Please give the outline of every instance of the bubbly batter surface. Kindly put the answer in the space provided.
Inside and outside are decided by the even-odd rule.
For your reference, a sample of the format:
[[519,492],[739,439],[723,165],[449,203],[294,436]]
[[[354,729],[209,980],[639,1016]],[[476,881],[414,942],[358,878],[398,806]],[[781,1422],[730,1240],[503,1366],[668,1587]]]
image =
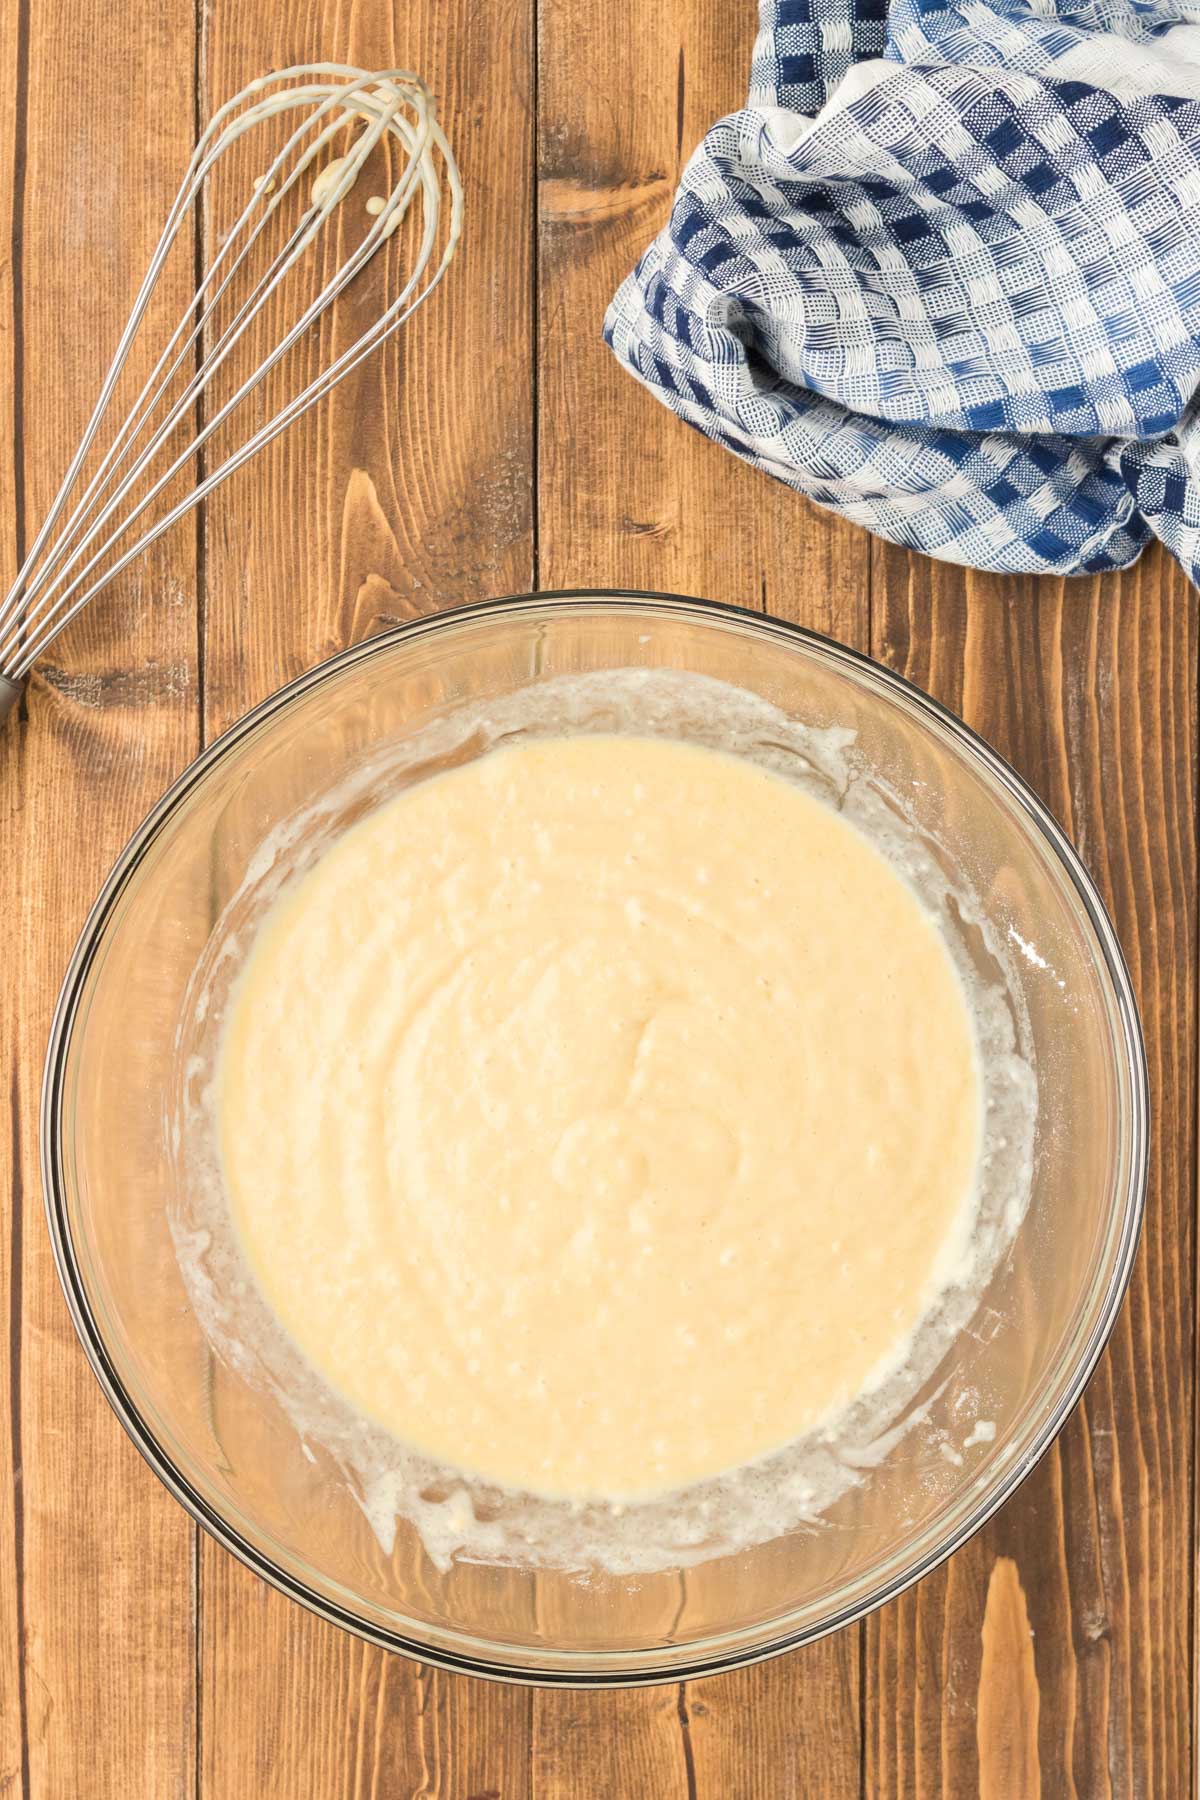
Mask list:
[[234,995],[217,1072],[219,1135],[231,1205],[253,1270],[279,1318],[315,1367],[361,1410],[431,1457],[506,1485],[559,1495],[632,1497],[686,1484],[769,1451],[827,1419],[896,1363],[970,1233],[980,1133],[978,1060],[967,1002],[937,927],[890,864],[829,806],[741,758],[649,737],[580,736],[505,748],[410,789],[350,829],[267,915]]

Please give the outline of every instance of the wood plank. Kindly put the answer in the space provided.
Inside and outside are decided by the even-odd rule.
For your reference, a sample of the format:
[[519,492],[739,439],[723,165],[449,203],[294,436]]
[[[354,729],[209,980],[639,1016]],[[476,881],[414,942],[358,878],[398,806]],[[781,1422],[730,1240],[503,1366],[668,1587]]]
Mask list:
[[[190,1791],[193,1762],[193,1528],[125,1439],[79,1349],[55,1275],[40,1203],[37,1114],[41,1069],[54,999],[73,941],[96,888],[135,823],[197,747],[195,535],[186,528],[162,544],[53,646],[0,742],[0,815],[5,822],[0,888],[9,937],[0,1034],[11,1069],[3,1157],[13,1176],[2,1228],[0,1382],[8,1399],[0,1432],[0,1791],[29,1796],[135,1800]],[[15,152],[0,219],[6,250],[0,282],[5,374],[0,386],[0,530],[5,586],[73,450],[191,147],[192,0],[170,0],[122,20],[120,56],[96,54],[112,30],[112,14],[86,0],[48,11],[7,5],[0,17],[5,66],[0,131]],[[191,276],[186,265],[165,292],[159,321],[184,303]]]
[[[753,7],[714,7],[701,0],[672,0],[649,10],[631,0],[597,10],[567,0],[541,0],[539,15],[539,573],[543,587],[615,585],[670,590],[761,607],[866,647],[868,636],[868,541],[709,443],[673,418],[622,371],[599,339],[607,301],[665,217],[682,165],[709,125],[744,101],[754,24]],[[538,1800],[620,1794],[622,1799],[802,1793],[800,1770],[820,1771],[820,1793],[830,1799],[859,1794],[858,1633],[850,1632],[772,1665],[683,1687],[596,1696],[543,1692],[534,1695],[533,1774]]]
[[[413,68],[433,87],[465,178],[469,206],[463,246],[445,284],[392,345],[215,497],[206,512],[206,730],[213,735],[287,677],[388,623],[453,603],[526,588],[532,581],[531,90],[532,15],[524,0],[470,9],[425,5],[398,13],[330,0],[296,15],[258,0],[221,0],[207,22],[205,109],[260,71],[310,59]],[[376,1651],[319,1622],[267,1589],[206,1541],[202,1553],[201,1794],[204,1800],[321,1800],[325,1796],[502,1796],[520,1800],[527,1783],[529,1699],[527,1693],[433,1673]],[[368,304],[369,273],[329,329],[340,330]]]
[[1008,1506],[948,1567],[870,1621],[866,1641],[867,1792],[926,1797],[980,1791],[1014,1796],[1179,1795],[1190,1792],[1193,1725],[1191,1676],[1193,1327],[1196,853],[1195,820],[1197,595],[1171,561],[1154,550],[1130,573],[1101,582],[1001,581],[933,565],[880,545],[874,557],[875,652],[957,709],[1021,769],[1071,833],[1111,907],[1140,1000],[1151,1077],[1152,1175],[1145,1233],[1130,1294],[1109,1350],[1062,1438]]
[[[0,1544],[0,1792],[27,1793],[29,1761],[25,1660],[24,1523],[26,1475],[22,1437],[21,1328],[24,1230],[37,1230],[36,1203],[25,1198],[24,1182],[35,1161],[22,1145],[21,1132],[30,1115],[28,1099],[21,1093],[20,995],[27,1002],[34,991],[17,942],[8,942],[4,967],[7,978],[0,986],[0,1026],[8,1070],[6,1104],[0,1111],[0,1158],[11,1173],[0,1211]],[[0,903],[15,935],[28,879],[26,864],[33,855],[25,770],[21,758],[22,722],[16,716],[0,734],[0,819],[13,853],[0,859]],[[0,256],[0,340],[3,344],[3,377],[0,381],[0,442],[14,447],[21,400],[16,257]],[[26,20],[19,17],[19,0],[0,3],[0,140],[16,147],[20,84],[27,74]],[[22,463],[15,455],[0,457],[0,556],[6,579],[18,565],[23,529],[21,494]],[[13,177],[0,185],[0,243],[12,247],[14,218],[22,209],[23,166],[14,153]],[[33,1068],[31,1057],[25,1069],[26,1081]]]

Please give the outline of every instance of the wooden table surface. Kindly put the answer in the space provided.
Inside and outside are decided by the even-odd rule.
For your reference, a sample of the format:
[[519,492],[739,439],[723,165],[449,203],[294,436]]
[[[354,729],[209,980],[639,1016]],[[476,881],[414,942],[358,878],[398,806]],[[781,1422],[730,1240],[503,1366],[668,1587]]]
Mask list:
[[[985,579],[874,544],[688,431],[624,376],[598,339],[605,301],[663,218],[682,163],[706,126],[743,97],[754,25],[752,0],[415,0],[394,10],[351,0],[160,0],[117,10],[96,0],[0,1],[0,565],[13,568],[64,466],[203,115],[255,73],[305,59],[415,67],[436,88],[468,185],[468,227],[459,263],[402,340],[164,542],[54,647],[0,744],[0,878],[5,932],[0,1002],[9,1167],[0,1254],[0,1795],[49,1799],[386,1800],[736,1800],[782,1796],[1182,1796],[1193,1792],[1194,1694],[1197,603],[1176,566],[1154,551],[1125,577],[1073,582]],[[53,1000],[72,943],[101,878],[140,816],[201,746],[283,680],[380,627],[466,599],[579,583],[670,589],[762,607],[870,651],[956,708],[1016,764],[1067,827],[1112,907],[1142,1004],[1155,1115],[1149,1210],[1131,1291],[1107,1355],[1060,1441],[997,1519],[937,1574],[859,1627],[765,1667],[708,1681],[611,1695],[527,1692],[433,1673],[365,1646],[297,1610],[200,1535],[139,1459],[102,1399],[67,1319],[43,1223],[37,1153],[37,1088]]]

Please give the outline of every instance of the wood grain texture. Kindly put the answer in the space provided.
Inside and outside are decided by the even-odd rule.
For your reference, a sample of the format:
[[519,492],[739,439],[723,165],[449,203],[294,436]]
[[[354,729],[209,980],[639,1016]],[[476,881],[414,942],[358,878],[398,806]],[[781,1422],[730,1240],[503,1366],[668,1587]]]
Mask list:
[[[750,0],[616,0],[604,9],[573,0],[416,0],[405,10],[320,0],[297,11],[258,0],[167,1],[122,15],[119,57],[106,54],[114,19],[92,0],[0,0],[0,140],[13,148],[0,209],[0,445],[0,548],[6,570],[50,497],[190,146],[193,120],[261,70],[310,57],[416,67],[437,87],[469,189],[468,237],[449,281],[399,341],[166,541],[57,644],[0,743],[1,903],[9,927],[0,1020],[11,1080],[0,1131],[11,1172],[0,1245],[0,1796],[65,1800],[787,1800],[1175,1796],[1194,1793],[1196,950],[1197,595],[1162,555],[1106,582],[992,582],[875,545],[685,429],[621,372],[599,339],[605,305],[665,215],[682,164],[709,123],[742,100],[754,21]],[[862,1627],[754,1671],[644,1692],[531,1694],[436,1674],[371,1650],[304,1615],[193,1533],[111,1418],[70,1331],[40,1217],[36,1113],[43,1050],[57,984],[88,902],[135,821],[197,747],[290,675],[393,620],[536,582],[674,589],[766,608],[873,651],[960,711],[1021,768],[1073,835],[1112,906],[1143,1008],[1155,1111],[1151,1200],[1130,1302],[1083,1406],[1014,1502],[948,1565]]]
[[[1074,839],[1110,906],[1137,990],[1146,1038],[1154,1124],[1148,1216],[1130,1293],[1108,1352],[1061,1438],[1011,1502],[949,1565],[868,1623],[866,1642],[867,1792],[887,1797],[1038,1792],[1056,1796],[1184,1795],[1192,1790],[1193,1491],[1195,1110],[1197,593],[1157,549],[1125,575],[1105,581],[1003,581],[938,567],[879,545],[874,552],[874,651],[959,711],[1029,778]],[[997,1727],[1006,1696],[1023,1695],[1025,1729],[1036,1717],[1036,1743],[1018,1745]],[[1032,1629],[1032,1660],[1016,1626],[1016,1582]]]
[[[187,1793],[193,1771],[193,1528],[139,1459],[109,1410],[76,1342],[55,1274],[41,1211],[37,1116],[42,1061],[57,987],[91,897],[136,821],[198,747],[194,532],[165,541],[53,647],[0,745],[0,881],[5,931],[0,1033],[7,1069],[3,1157],[12,1174],[0,1248],[0,1376],[7,1399],[0,1428],[0,1645],[0,1793],[26,1797],[132,1800]],[[124,22],[120,58],[94,54],[112,22],[105,8],[84,1],[45,13],[6,7],[0,15],[5,75],[0,116],[7,174],[2,189],[0,544],[6,585],[21,548],[41,518],[78,437],[171,197],[192,138],[193,6],[169,0]],[[64,129],[63,84],[69,84],[71,129]]]
[[[26,1475],[22,1424],[23,1386],[21,1362],[25,1229],[35,1230],[36,1203],[27,1198],[24,1186],[35,1165],[24,1135],[31,1117],[29,1086],[36,1078],[35,1063],[21,1019],[22,1005],[45,1004],[35,978],[25,965],[25,943],[8,938],[0,987],[0,1036],[6,1068],[6,1103],[0,1111],[0,1156],[10,1176],[0,1210],[0,1520],[0,1794],[22,1794],[29,1786],[28,1690],[25,1667],[26,1613],[25,1533]],[[18,71],[27,66],[27,51],[16,0],[0,4],[0,57],[5,76],[0,83],[0,140],[14,147],[14,164],[22,179],[0,183],[0,242],[8,249],[0,263],[0,443],[13,447],[13,456],[0,455],[0,551],[6,571],[16,566],[23,536],[23,466],[15,454],[21,402],[18,319],[24,307],[14,254],[14,225],[23,212],[23,170],[17,158]],[[16,854],[0,859],[0,907],[15,932],[21,908],[32,901],[25,862],[31,840],[28,777],[21,758],[22,719],[0,736],[0,823]]]
[[977,1724],[980,1800],[1006,1800],[1013,1795],[1041,1795],[1041,1776],[1038,1746],[1040,1703],[1032,1629],[1016,1563],[1009,1557],[998,1557],[991,1569],[981,1635],[981,1660]]

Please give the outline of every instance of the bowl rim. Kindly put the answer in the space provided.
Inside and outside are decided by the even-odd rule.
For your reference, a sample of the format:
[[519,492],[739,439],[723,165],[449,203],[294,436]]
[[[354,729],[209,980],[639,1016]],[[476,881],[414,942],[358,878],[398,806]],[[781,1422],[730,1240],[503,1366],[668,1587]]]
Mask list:
[[[1099,890],[1062,828],[1025,779],[964,720],[914,683],[864,652],[794,622],[728,603],[656,590],[576,587],[516,594],[446,608],[399,624],[334,654],[275,690],[201,750],[152,806],[119,855],[89,911],[69,961],[53,1015],[42,1084],[40,1126],[43,1198],[55,1265],[75,1330],[107,1400],[144,1460],[197,1524],[254,1573],[317,1616],[375,1645],[450,1672],[523,1685],[585,1689],[648,1686],[694,1679],[762,1662],[851,1625],[910,1588],[954,1554],[1006,1503],[1051,1446],[1078,1403],[1113,1330],[1130,1281],[1147,1200],[1150,1116],[1147,1061],[1140,1019],[1127,964]],[[1053,1409],[1034,1431],[1029,1448],[1000,1476],[947,1541],[930,1546],[913,1565],[877,1583],[869,1594],[817,1620],[788,1630],[786,1614],[769,1640],[718,1648],[722,1638],[701,1641],[687,1656],[628,1667],[638,1655],[662,1656],[662,1649],[539,1653],[535,1668],[469,1652],[382,1627],[320,1593],[264,1554],[220,1514],[177,1468],[133,1400],[108,1350],[84,1284],[68,1217],[62,1136],[63,1075],[84,987],[112,910],[153,842],[186,797],[242,739],[311,690],[355,665],[405,642],[477,619],[529,612],[565,612],[599,602],[624,612],[650,606],[732,622],[798,643],[881,683],[952,738],[999,785],[1052,851],[1093,932],[1109,982],[1129,1086],[1129,1177],[1110,1273],[1092,1325]],[[476,1638],[492,1652],[505,1647]]]

